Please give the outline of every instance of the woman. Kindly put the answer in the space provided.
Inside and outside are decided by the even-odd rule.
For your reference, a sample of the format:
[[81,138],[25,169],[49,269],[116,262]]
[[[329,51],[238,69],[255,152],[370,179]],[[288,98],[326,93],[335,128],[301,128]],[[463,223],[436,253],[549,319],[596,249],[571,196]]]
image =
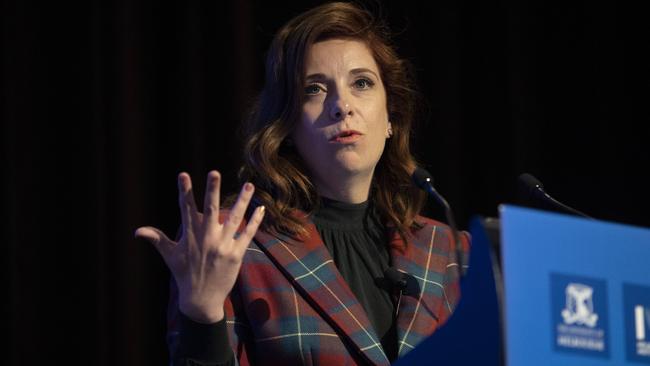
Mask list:
[[[246,182],[231,209],[220,211],[220,174],[215,171],[209,173],[202,215],[194,201],[190,177],[184,173],[179,174],[179,198],[183,230],[179,241],[172,241],[156,228],[140,227],[135,234],[154,243],[175,277],[171,306],[170,346],[174,364],[197,365],[244,364],[267,365],[388,364],[414,347],[447,319],[459,297],[457,263],[449,227],[417,215],[425,198],[409,181],[416,164],[408,148],[415,101],[405,63],[396,56],[382,25],[367,12],[347,3],[333,3],[320,6],[290,20],[276,35],[267,58],[266,85],[247,124],[245,158],[240,177]],[[409,274],[409,285],[403,292],[396,289],[384,275],[390,267]]]

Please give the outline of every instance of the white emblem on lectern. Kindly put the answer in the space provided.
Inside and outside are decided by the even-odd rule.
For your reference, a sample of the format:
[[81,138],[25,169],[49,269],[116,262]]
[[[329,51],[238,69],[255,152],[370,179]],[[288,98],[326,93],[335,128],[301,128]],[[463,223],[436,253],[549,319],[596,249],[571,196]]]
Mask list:
[[643,305],[639,304],[634,307],[635,334],[636,338],[636,355],[643,357],[650,357],[650,341],[647,340],[647,331],[650,330],[650,308],[647,308]]
[[552,299],[555,349],[561,351],[578,352],[600,357],[609,357],[609,349],[607,339],[608,318],[606,281],[601,279],[587,278],[558,274],[551,274]]
[[592,294],[593,296],[593,288],[579,283],[569,283],[566,288],[565,292],[566,296],[566,304],[561,313],[565,324],[570,325],[575,324],[580,325],[584,325],[591,328],[595,327],[596,323],[598,319],[598,315],[594,312]]

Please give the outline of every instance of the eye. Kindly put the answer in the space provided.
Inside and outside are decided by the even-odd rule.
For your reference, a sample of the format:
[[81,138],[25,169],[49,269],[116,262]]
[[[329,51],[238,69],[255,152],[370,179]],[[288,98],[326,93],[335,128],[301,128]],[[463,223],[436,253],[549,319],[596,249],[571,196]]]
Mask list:
[[311,84],[305,87],[305,94],[310,96],[319,94],[321,91],[325,91],[324,90],[320,85],[316,84]]
[[355,88],[362,90],[364,90],[372,88],[375,84],[373,81],[367,78],[362,78],[355,80],[354,85]]

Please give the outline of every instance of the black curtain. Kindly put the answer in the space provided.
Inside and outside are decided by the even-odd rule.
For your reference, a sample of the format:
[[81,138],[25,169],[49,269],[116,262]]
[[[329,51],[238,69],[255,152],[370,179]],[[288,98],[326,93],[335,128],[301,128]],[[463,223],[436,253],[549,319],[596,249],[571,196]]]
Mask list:
[[[236,191],[240,148],[237,127],[263,83],[263,56],[275,30],[291,17],[321,2],[316,1],[270,2],[255,0],[208,2],[117,1],[110,3],[89,0],[82,3],[2,1],[2,200],[4,252],[2,258],[8,294],[2,302],[9,336],[3,359],[11,365],[31,365],[61,362],[83,365],[158,365],[166,363],[165,318],[169,273],[153,247],[133,239],[135,227],[154,224],[173,236],[178,226],[175,177],[180,170],[191,173],[198,193],[202,192],[207,171],[217,168],[224,174],[224,191]],[[515,177],[525,171],[538,176],[555,197],[598,218],[649,227],[647,166],[650,161],[648,105],[648,28],[640,8],[606,1],[537,2],[533,1],[429,2],[404,0],[365,3],[390,21],[400,53],[413,62],[425,102],[414,144],[418,159],[433,173],[438,189],[453,205],[458,221],[464,228],[473,215],[496,216],[498,203],[516,202]],[[442,216],[432,206],[429,215]]]

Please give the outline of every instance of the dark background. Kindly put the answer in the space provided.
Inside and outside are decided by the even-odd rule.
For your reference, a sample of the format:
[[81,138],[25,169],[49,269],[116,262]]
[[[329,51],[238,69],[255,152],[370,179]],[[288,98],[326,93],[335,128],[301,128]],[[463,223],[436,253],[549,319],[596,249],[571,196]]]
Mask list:
[[[7,277],[2,304],[10,341],[4,343],[3,364],[28,365],[59,363],[86,365],[160,365],[168,362],[164,334],[169,272],[153,247],[133,239],[133,232],[139,225],[154,225],[173,235],[178,225],[175,176],[186,170],[195,178],[196,192],[202,192],[207,171],[217,168],[224,174],[224,190],[233,191],[238,185],[235,175],[239,160],[238,124],[262,84],[264,52],[275,30],[288,19],[319,1],[272,2],[255,0],[213,2],[99,1],[42,3],[16,0],[2,2],[2,231],[2,268]],[[528,171],[542,180],[550,193],[560,200],[598,218],[649,227],[647,168],[650,161],[648,103],[648,24],[640,8],[609,1],[431,1],[369,2],[371,8],[380,8],[395,33],[400,53],[415,64],[420,88],[429,104],[414,142],[418,159],[434,174],[438,190],[449,199],[463,228],[473,214],[496,216],[498,203],[515,201],[515,177]]]

